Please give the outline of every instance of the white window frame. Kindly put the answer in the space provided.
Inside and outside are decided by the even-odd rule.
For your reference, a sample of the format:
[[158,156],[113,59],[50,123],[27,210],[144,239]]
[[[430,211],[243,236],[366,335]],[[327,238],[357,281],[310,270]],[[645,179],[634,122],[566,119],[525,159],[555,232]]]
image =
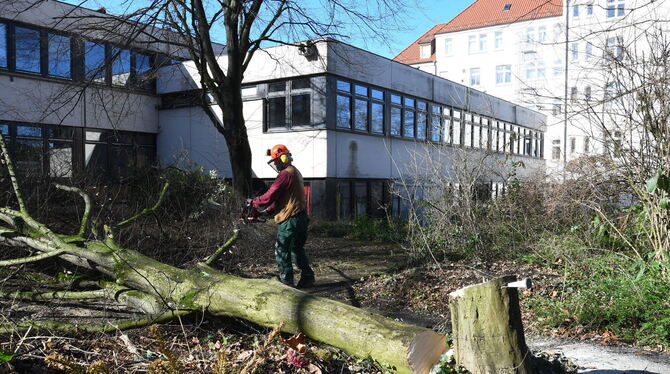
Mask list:
[[501,31],[496,31],[495,34],[494,44],[494,48],[497,50],[499,50],[503,49],[503,32]]
[[453,54],[453,42],[452,38],[446,38],[444,42],[444,54],[445,56],[449,56]]
[[482,52],[486,51],[487,47],[487,34],[479,34],[479,44],[478,42],[479,47],[479,51]]
[[607,0],[607,4],[605,9],[607,18],[612,18],[621,17],[625,15],[625,0]]
[[475,35],[472,35],[468,36],[468,52],[470,53],[474,53],[478,51],[476,49],[477,45],[477,36]]
[[511,83],[511,65],[507,64],[508,65],[497,65],[496,68],[496,84],[506,84]]
[[480,86],[481,84],[481,71],[479,67],[474,67],[469,69],[469,81],[471,86]]
[[425,59],[425,58],[429,58],[431,55],[431,45],[429,44],[423,44],[421,45],[420,46],[420,58]]

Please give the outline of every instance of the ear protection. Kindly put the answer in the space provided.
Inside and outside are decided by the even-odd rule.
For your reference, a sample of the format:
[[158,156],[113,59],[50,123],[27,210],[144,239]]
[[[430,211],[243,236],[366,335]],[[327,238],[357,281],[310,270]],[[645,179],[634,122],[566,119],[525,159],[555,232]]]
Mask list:
[[286,163],[289,162],[289,156],[285,154],[284,154],[280,156],[280,159],[282,163]]

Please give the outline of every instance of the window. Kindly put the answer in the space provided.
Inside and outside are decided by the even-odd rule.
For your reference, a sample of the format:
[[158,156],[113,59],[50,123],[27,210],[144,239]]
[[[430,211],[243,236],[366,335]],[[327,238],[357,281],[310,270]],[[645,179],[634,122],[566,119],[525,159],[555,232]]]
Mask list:
[[50,126],[46,128],[47,142],[47,147],[46,154],[49,176],[57,178],[72,177],[73,171],[74,128],[62,126]]
[[574,137],[570,137],[570,154],[574,154],[576,151],[576,138]]
[[0,68],[8,68],[7,45],[7,25],[3,23],[0,23]]
[[48,45],[48,75],[65,78],[71,78],[71,56],[70,37],[49,33],[47,41]]
[[452,145],[462,145],[462,132],[461,111],[457,110],[453,110],[452,139]]
[[85,75],[85,79],[97,82],[104,82],[106,77],[105,60],[105,45],[87,41],[84,44],[84,55]]
[[[312,126],[311,109],[311,89],[310,80],[305,78],[288,81],[273,82],[268,84],[268,95],[266,103],[266,119],[267,129],[289,129],[300,126]],[[341,104],[342,100],[349,102],[350,97],[337,94],[337,124],[339,127],[341,116],[350,116],[350,109],[348,106],[342,111]]]
[[545,43],[547,38],[547,35],[546,26],[540,26],[538,29],[538,41],[541,43]]
[[535,79],[537,78],[537,74],[536,65],[534,61],[530,61],[525,64],[524,71],[525,69],[525,75],[526,79]]
[[397,136],[401,136],[402,122],[402,109],[401,107],[402,99],[400,95],[392,94],[391,96],[390,131],[391,135]]
[[415,100],[408,97],[404,97],[403,100],[404,107],[403,108],[403,137],[414,138],[415,136]]
[[354,129],[362,131],[368,131],[368,99],[369,91],[368,87],[359,85],[355,85],[354,90],[356,97],[354,101]]
[[[286,126],[286,99],[283,95],[282,97],[278,97],[268,98],[268,128],[282,128]],[[338,96],[338,125],[339,127],[340,111],[340,96]]]
[[503,11],[505,11],[505,12],[510,10],[512,6],[512,4],[510,3],[508,3],[503,6]]
[[532,131],[524,129],[524,155],[528,156],[532,156],[533,154],[533,136]]
[[451,38],[446,38],[444,44],[444,51],[445,56],[450,56],[453,52],[453,43]]
[[571,57],[573,61],[578,59],[579,48],[578,43],[572,43],[571,48]]
[[561,151],[560,144],[561,143],[560,139],[556,139],[552,140],[552,160],[559,160]]
[[135,73],[139,80],[150,72],[151,68],[151,61],[150,56],[145,54],[137,53],[135,55]]
[[371,91],[371,96],[372,100],[371,107],[371,130],[373,133],[382,134],[384,133],[384,92],[373,88]]
[[544,61],[538,61],[536,67],[537,65],[537,77],[540,78],[544,78],[545,76],[545,65]]
[[44,170],[43,155],[43,147],[44,143],[42,126],[38,125],[16,125],[16,138],[13,147],[13,161],[18,172],[28,174],[42,175]]
[[439,105],[431,105],[430,140],[434,142],[440,142],[442,138],[441,134],[442,132],[442,121],[441,117],[442,109]]
[[593,56],[593,47],[592,43],[588,42],[587,42],[585,51],[586,57],[587,60],[592,58]]
[[466,147],[472,147],[472,115],[470,114],[466,114],[465,117],[463,132],[463,145]]
[[578,92],[577,87],[571,87],[570,98],[571,101],[574,102],[575,102],[577,98],[577,94]]
[[470,71],[470,85],[472,86],[476,86],[480,85],[480,68],[471,68]]
[[475,35],[470,35],[468,38],[468,49],[469,53],[473,53],[476,52],[477,43]]
[[500,31],[496,31],[495,33],[494,48],[497,50],[499,50],[503,48],[503,33]]
[[34,73],[41,73],[40,46],[40,32],[37,30],[17,26],[15,29],[15,52],[16,56],[15,65],[17,70]]
[[533,27],[528,27],[526,31],[526,41],[527,43],[531,43],[535,42],[535,28]]
[[586,5],[586,13],[589,17],[590,16],[593,14],[593,3],[592,5],[591,3]]
[[585,136],[583,142],[583,149],[584,153],[589,153],[590,151],[590,138],[589,136]]
[[479,37],[479,51],[481,52],[486,50],[487,48],[487,34],[480,34]]
[[416,119],[416,138],[422,140],[426,140],[427,122],[428,118],[427,111],[427,103],[423,101],[417,101],[416,106],[417,110]]
[[591,87],[590,86],[586,86],[585,89],[585,98],[586,100],[590,100],[592,97],[591,91]]
[[511,65],[500,65],[496,66],[496,83],[498,84],[511,83]]
[[130,50],[113,47],[112,50],[112,64],[111,62],[112,76],[111,81],[113,85],[124,86],[128,83],[130,75],[131,67],[130,54]]
[[610,18],[615,17],[619,17],[624,15],[624,12],[625,0],[607,0],[607,17]]
[[429,44],[425,44],[427,45],[421,45],[420,48],[420,57],[423,58],[427,58],[431,56],[431,45]]
[[579,6],[580,5],[577,4],[573,5],[573,17],[579,17]]
[[556,59],[554,62],[553,68],[552,70],[553,72],[553,76],[556,77],[561,76],[563,72],[563,63],[561,59]]
[[615,60],[620,61],[623,56],[623,38],[624,37],[620,36],[613,37],[607,38],[607,53],[609,57]]

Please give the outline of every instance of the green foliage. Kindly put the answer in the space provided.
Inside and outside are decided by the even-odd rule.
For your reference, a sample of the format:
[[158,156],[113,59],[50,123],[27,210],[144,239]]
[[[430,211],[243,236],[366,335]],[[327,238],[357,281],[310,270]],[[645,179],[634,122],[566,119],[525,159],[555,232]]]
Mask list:
[[12,360],[14,356],[13,354],[0,350],[0,362],[8,362]]
[[651,345],[659,344],[666,345],[670,344],[670,300],[667,295],[670,294],[670,283],[664,273],[669,265],[654,261],[634,261],[611,252],[597,255],[583,247],[574,246],[571,248],[563,247],[555,251],[556,259],[545,263],[555,267],[564,275],[551,286],[527,300],[528,307],[534,311],[545,326],[550,327],[578,328],[596,332],[608,331],[616,337],[625,341]]

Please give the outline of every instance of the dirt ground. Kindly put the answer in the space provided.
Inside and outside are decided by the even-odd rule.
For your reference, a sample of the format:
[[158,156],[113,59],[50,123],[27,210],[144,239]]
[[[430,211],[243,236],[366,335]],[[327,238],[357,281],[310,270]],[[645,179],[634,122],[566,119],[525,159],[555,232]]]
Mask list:
[[[302,347],[284,340],[290,337],[238,320],[197,315],[156,327],[104,334],[91,334],[32,331],[0,335],[0,363],[4,355],[13,357],[10,363],[0,364],[0,373],[22,372],[29,373],[91,373],[126,372],[179,373],[241,372],[244,368],[257,373],[275,372],[288,373],[382,373],[386,371],[382,364],[350,357],[341,351],[308,341]],[[531,277],[538,288],[558,275],[536,265],[503,262],[494,264],[464,263],[431,264],[418,267],[408,267],[408,258],[400,246],[392,243],[369,243],[340,238],[313,237],[309,239],[306,249],[316,274],[316,286],[306,291],[316,296],[331,298],[403,321],[445,332],[449,331],[448,294],[462,287],[504,275],[515,275],[520,278]],[[4,323],[20,320],[24,318],[102,322],[135,315],[134,311],[110,302],[22,302],[0,299],[0,317]],[[214,265],[242,277],[271,278],[276,275],[273,250],[273,227],[269,223],[245,229],[239,242]],[[53,279],[46,275],[42,278],[17,274],[0,273],[0,288],[4,289],[21,284],[32,283],[33,287],[41,289]],[[524,325],[528,334],[552,333],[540,330],[531,312],[524,314]],[[42,269],[33,267],[32,271],[39,273]],[[245,243],[254,243],[251,249]]]

